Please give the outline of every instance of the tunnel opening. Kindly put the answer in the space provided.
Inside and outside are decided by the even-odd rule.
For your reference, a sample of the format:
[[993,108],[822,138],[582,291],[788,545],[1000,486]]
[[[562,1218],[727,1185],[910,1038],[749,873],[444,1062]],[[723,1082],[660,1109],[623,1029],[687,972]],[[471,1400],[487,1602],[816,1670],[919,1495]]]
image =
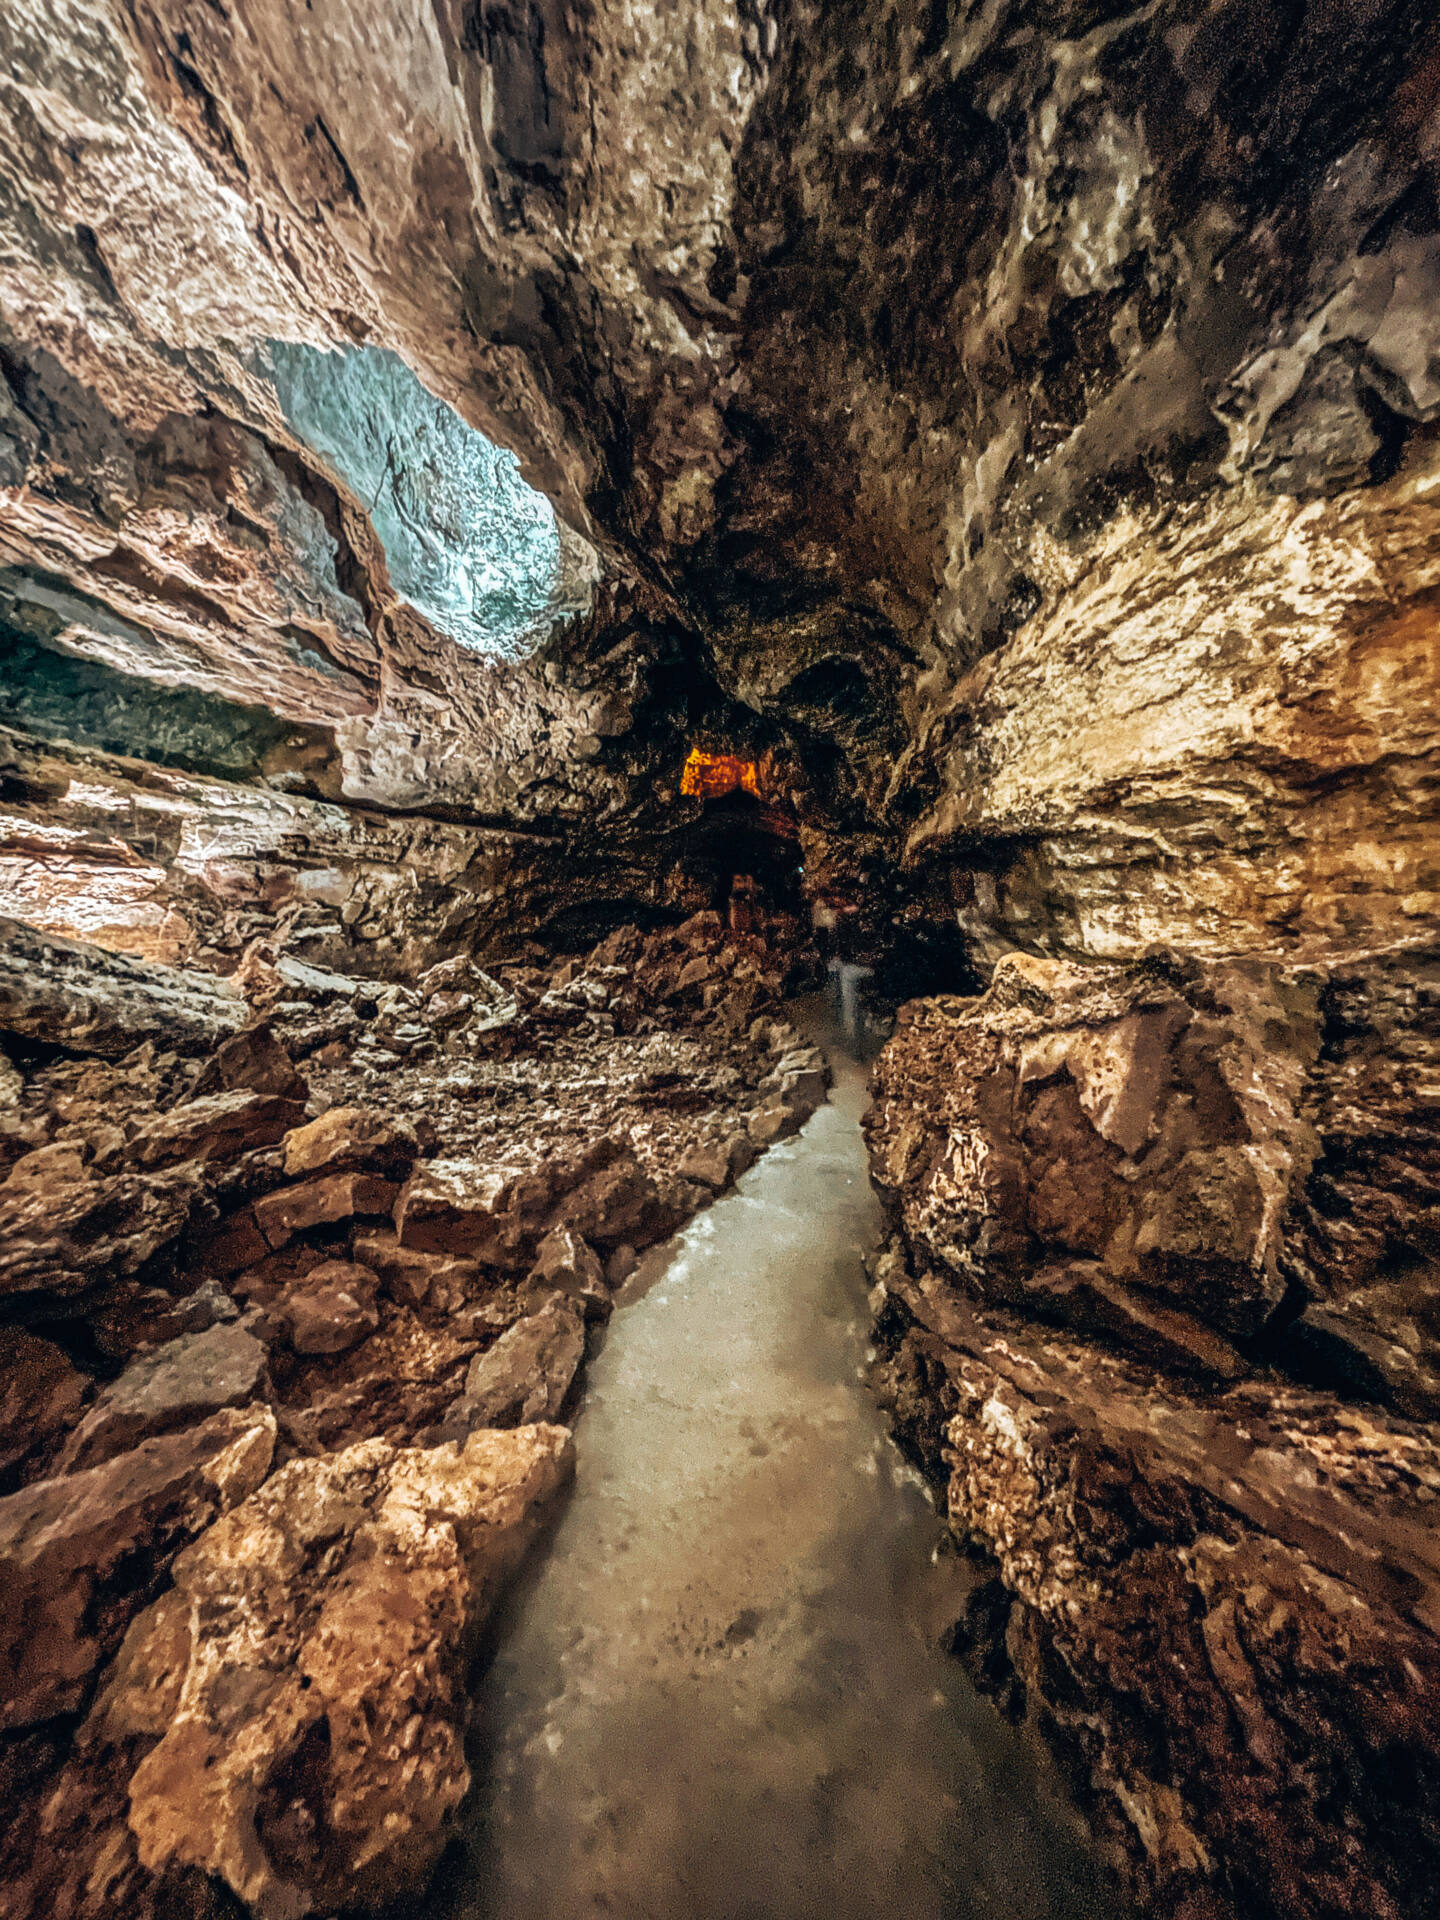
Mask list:
[[732,934],[757,936],[772,944],[793,944],[802,936],[806,915],[798,823],[771,754],[757,760],[729,750],[713,751],[694,746],[685,761],[680,780],[680,797],[700,802],[698,815],[685,831],[678,866],[681,895],[692,909],[719,912]]

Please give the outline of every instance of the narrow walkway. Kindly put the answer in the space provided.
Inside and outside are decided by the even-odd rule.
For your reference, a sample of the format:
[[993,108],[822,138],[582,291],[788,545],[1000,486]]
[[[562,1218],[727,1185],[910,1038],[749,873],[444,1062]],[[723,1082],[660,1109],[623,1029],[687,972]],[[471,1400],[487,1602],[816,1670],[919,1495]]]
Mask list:
[[1086,1919],[1114,1912],[1025,1749],[950,1661],[928,1650],[918,1629],[939,1525],[894,1448],[861,1376],[867,1330],[862,1251],[878,1227],[858,1125],[865,1074],[832,1048],[838,1085],[800,1137],[774,1150],[632,1282],[587,1379],[574,1498],[514,1602],[482,1694],[480,1809],[466,1858],[446,1872],[429,1920],[852,1920]]

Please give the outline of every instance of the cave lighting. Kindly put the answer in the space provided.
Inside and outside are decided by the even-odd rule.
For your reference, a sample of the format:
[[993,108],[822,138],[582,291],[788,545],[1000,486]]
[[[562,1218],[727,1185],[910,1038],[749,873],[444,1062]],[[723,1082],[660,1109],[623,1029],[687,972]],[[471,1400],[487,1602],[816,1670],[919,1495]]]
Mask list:
[[743,791],[758,799],[762,797],[757,763],[734,755],[708,753],[693,747],[682,770],[680,789],[682,795],[707,800],[718,799],[736,791]]

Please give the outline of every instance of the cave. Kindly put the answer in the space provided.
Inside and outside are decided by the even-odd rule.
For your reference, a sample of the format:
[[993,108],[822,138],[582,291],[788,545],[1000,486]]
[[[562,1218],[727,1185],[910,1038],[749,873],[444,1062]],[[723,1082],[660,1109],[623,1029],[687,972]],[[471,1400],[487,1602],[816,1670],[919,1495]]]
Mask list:
[[0,28],[0,1777],[0,1920],[815,1920],[1440,1920],[1440,26],[1432,0],[833,0],[465,0],[9,0]]

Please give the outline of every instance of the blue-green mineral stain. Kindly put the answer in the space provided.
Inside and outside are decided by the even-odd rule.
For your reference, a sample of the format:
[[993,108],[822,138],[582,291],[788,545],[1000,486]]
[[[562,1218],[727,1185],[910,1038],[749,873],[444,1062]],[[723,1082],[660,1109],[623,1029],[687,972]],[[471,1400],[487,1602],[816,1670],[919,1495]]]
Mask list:
[[327,352],[301,345],[269,342],[256,368],[271,379],[292,430],[331,467],[365,507],[384,546],[394,588],[441,631],[471,650],[505,658],[521,658],[535,649],[554,614],[560,586],[561,540],[551,502],[523,481],[515,455],[493,444],[426,389],[400,357],[385,348],[353,347]]

